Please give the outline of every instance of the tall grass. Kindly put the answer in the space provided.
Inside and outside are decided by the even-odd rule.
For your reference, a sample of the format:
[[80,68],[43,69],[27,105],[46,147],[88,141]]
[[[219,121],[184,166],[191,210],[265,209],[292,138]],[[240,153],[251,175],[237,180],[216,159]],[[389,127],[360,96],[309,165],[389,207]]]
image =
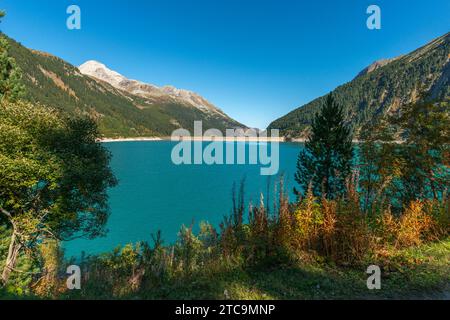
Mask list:
[[448,195],[440,202],[433,200],[415,200],[405,207],[401,215],[394,215],[388,206],[378,205],[377,209],[369,213],[363,210],[357,186],[357,173],[347,181],[347,193],[339,199],[331,200],[314,197],[311,187],[305,197],[293,203],[289,203],[282,180],[276,187],[277,195],[272,211],[268,209],[262,194],[258,204],[246,206],[244,202],[244,181],[237,190],[233,191],[233,210],[230,216],[224,218],[218,229],[208,223],[201,223],[199,234],[194,234],[192,227],[182,227],[178,235],[178,240],[172,245],[164,245],[160,232],[153,236],[153,242],[126,246],[102,255],[83,258],[81,263],[83,278],[81,292],[64,292],[65,278],[60,276],[68,262],[63,262],[59,246],[53,242],[42,244],[41,249],[41,274],[31,287],[34,293],[46,297],[65,297],[123,298],[139,295],[150,298],[152,292],[164,293],[169,284],[179,284],[181,291],[184,285],[191,285],[199,275],[218,274],[238,268],[258,267],[267,269],[317,259],[336,265],[349,266],[359,266],[389,248],[400,249],[449,236],[450,217]]

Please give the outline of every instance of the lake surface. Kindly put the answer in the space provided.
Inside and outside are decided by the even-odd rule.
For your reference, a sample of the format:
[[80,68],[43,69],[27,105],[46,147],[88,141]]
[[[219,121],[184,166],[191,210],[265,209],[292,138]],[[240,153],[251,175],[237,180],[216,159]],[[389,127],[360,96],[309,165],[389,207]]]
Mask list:
[[[117,142],[104,144],[113,154],[111,166],[119,182],[118,186],[109,191],[111,215],[107,227],[108,231],[107,236],[93,240],[79,239],[64,244],[67,256],[79,257],[81,253],[96,254],[112,250],[119,245],[151,240],[151,234],[161,230],[166,244],[174,242],[182,225],[198,227],[200,221],[207,221],[218,227],[224,216],[230,214],[232,206],[232,189],[235,182],[238,188],[240,181],[245,178],[246,202],[259,203],[260,193],[266,193],[270,183],[270,192],[273,196],[275,183],[284,175],[285,188],[293,200],[292,190],[295,185],[294,178],[297,156],[303,145],[296,143],[280,143],[280,169],[277,176],[260,176],[260,165],[176,165],[172,163],[171,152],[176,143],[168,141],[150,141],[148,142]],[[245,144],[247,149],[252,142]]]

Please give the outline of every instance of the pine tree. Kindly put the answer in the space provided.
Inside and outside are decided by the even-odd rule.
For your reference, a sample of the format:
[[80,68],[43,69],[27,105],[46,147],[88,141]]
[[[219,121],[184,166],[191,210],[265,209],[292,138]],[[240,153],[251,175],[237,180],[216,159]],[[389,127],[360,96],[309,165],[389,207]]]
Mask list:
[[[15,101],[22,95],[24,91],[24,87],[21,83],[21,79],[22,75],[20,70],[16,64],[15,59],[9,56],[9,46],[8,42],[0,31],[0,101],[5,100]],[[4,11],[0,11],[0,22],[5,15]]]
[[300,152],[297,163],[297,171],[294,178],[301,188],[301,192],[295,191],[299,196],[304,196],[310,185],[315,196],[324,196],[329,199],[334,199],[345,192],[345,180],[351,173],[354,150],[352,143],[352,132],[349,126],[346,125],[342,106],[336,103],[332,94],[329,94],[322,108],[320,113],[316,114],[312,124],[311,133],[305,145],[305,148]]

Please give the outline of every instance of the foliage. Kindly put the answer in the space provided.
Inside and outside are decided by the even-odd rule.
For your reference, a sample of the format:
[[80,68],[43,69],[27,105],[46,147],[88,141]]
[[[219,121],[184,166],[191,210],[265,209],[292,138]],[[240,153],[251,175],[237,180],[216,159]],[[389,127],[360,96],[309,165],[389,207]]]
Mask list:
[[390,186],[393,181],[398,179],[401,175],[401,170],[402,160],[398,155],[398,145],[392,141],[393,131],[386,119],[376,120],[367,125],[361,133],[357,151],[358,157],[359,185],[361,189],[361,194],[363,210],[367,214],[377,214],[381,208],[385,205],[385,202],[392,203],[392,201],[388,201],[387,194]]
[[[24,87],[21,83],[22,74],[16,63],[15,59],[11,57],[9,51],[10,47],[7,40],[0,35],[0,100],[9,100],[14,101],[21,97],[24,91]],[[0,11],[0,23],[5,14],[3,11]]]
[[0,104],[0,205],[2,220],[13,230],[11,248],[4,271],[3,279],[7,280],[7,269],[14,266],[16,258],[22,250],[33,252],[38,244],[45,238],[67,239],[74,236],[94,237],[102,234],[108,215],[107,197],[106,189],[115,184],[115,179],[109,167],[110,155],[102,145],[96,143],[98,133],[94,122],[86,118],[68,118],[61,115],[56,111],[42,106],[21,102],[14,102],[5,101]]
[[[84,257],[80,263],[83,277],[81,291],[66,291],[56,273],[71,261],[61,261],[56,245],[51,243],[43,248],[42,272],[38,282],[31,285],[31,292],[42,297],[107,299],[114,298],[128,299],[143,298],[159,299],[238,298],[308,298],[367,297],[368,293],[365,288],[365,268],[371,264],[380,265],[390,276],[383,279],[383,289],[374,296],[411,295],[411,290],[433,290],[441,288],[448,281],[447,262],[449,258],[448,240],[439,247],[427,243],[449,237],[449,217],[448,202],[414,202],[399,218],[388,211],[383,215],[375,216],[362,214],[359,196],[355,188],[356,175],[348,181],[347,193],[344,198],[333,200],[315,198],[311,192],[298,204],[289,204],[284,194],[280,190],[275,213],[271,214],[265,209],[263,197],[258,207],[250,206],[247,217],[242,216],[242,223],[227,224],[226,233],[217,233],[210,224],[202,223],[199,234],[194,234],[191,229],[183,226],[174,245],[164,246],[160,233],[153,237],[153,244],[142,243],[117,248],[112,252],[96,256]],[[416,251],[424,245],[432,247],[442,251]]]
[[[411,290],[433,290],[447,283],[446,261],[450,258],[447,242],[426,245],[443,251],[431,254],[428,250],[417,253],[434,232],[432,226],[440,220],[431,214],[430,207],[417,203],[412,204],[401,218],[390,215],[394,225],[388,236],[385,222],[358,213],[359,202],[348,195],[345,200],[319,200],[311,196],[289,210],[294,225],[289,234],[282,235],[280,212],[271,217],[258,208],[259,219],[255,215],[255,208],[250,208],[248,223],[241,226],[245,231],[238,243],[232,242],[239,249],[232,253],[219,250],[231,238],[211,233],[211,226],[206,227],[208,236],[202,240],[202,232],[196,237],[190,228],[182,228],[177,242],[171,246],[162,246],[158,236],[153,246],[141,244],[119,248],[108,254],[90,257],[82,262],[84,278],[81,291],[64,293],[61,297],[74,298],[131,298],[176,299],[214,298],[227,299],[258,298],[313,298],[362,297],[371,294],[365,286],[365,270],[369,264],[379,264],[390,277],[383,277],[383,289],[373,296],[411,295]],[[448,228],[445,234],[435,234],[434,240],[448,238]],[[278,241],[278,236],[283,236],[289,241]],[[328,223],[329,216],[333,216],[333,223]],[[380,236],[384,236],[383,240],[374,240]],[[428,272],[434,267],[432,277]]]
[[[399,212],[413,201],[420,199],[431,199],[439,201],[444,200],[450,185],[450,172],[449,168],[450,142],[450,109],[448,103],[433,104],[429,103],[420,103],[407,106],[402,112],[385,118],[370,126],[362,133],[359,156],[361,178],[360,183],[364,197],[364,207],[367,212],[375,213],[385,205],[390,205],[395,212]],[[397,143],[399,139],[401,143]]]
[[[33,291],[34,277],[35,275],[40,273],[40,270],[38,261],[30,258],[29,254],[21,253],[17,259],[16,264],[16,269],[21,271],[19,272],[15,272],[11,274],[7,285],[3,289],[10,294],[24,297],[31,296]],[[5,258],[8,254],[8,250],[10,243],[12,232],[8,226],[0,223],[0,269],[4,270],[5,262]],[[2,288],[0,284],[0,292]]]
[[295,177],[296,182],[300,185],[303,196],[310,185],[314,195],[317,196],[323,196],[330,199],[336,198],[343,194],[345,190],[345,182],[351,171],[351,164],[353,157],[352,134],[350,129],[344,121],[343,108],[339,105],[335,103],[333,95],[330,94],[327,99],[320,113],[315,116],[312,126],[311,133],[306,143],[304,148],[299,155],[297,165],[297,171]]
[[62,270],[60,270],[64,260],[63,253],[60,247],[59,242],[54,239],[47,239],[39,245],[39,252],[41,275],[33,284],[33,292],[39,296],[53,298],[58,297],[65,289],[66,282],[60,276]]
[[404,203],[408,203],[416,199],[431,198],[436,200],[441,199],[443,194],[449,189],[450,185],[450,103],[433,104],[431,103],[420,103],[407,106],[400,115],[394,116],[391,120],[392,123],[400,128],[404,141],[399,147],[400,158],[404,164],[401,168],[400,183],[394,191]]

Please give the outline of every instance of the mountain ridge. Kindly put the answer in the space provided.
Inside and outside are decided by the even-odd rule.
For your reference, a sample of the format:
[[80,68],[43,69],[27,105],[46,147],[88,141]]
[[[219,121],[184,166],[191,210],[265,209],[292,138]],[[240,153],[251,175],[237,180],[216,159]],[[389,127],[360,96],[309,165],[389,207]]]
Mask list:
[[381,59],[374,62],[365,68],[361,71],[360,71],[356,77],[360,77],[375,71],[380,68],[381,68],[394,61],[401,58],[403,56],[399,56],[399,57],[385,59]]
[[166,93],[160,98],[134,94],[116,87],[107,82],[82,74],[78,68],[60,58],[49,53],[26,48],[18,42],[1,33],[0,36],[5,37],[10,45],[9,54],[15,59],[23,74],[22,81],[26,88],[24,99],[34,103],[39,103],[57,108],[68,114],[83,114],[88,115],[97,120],[101,134],[106,138],[156,137],[169,136],[175,129],[184,128],[193,132],[194,121],[203,121],[204,130],[215,128],[223,131],[228,128],[247,127],[231,118],[218,108],[214,107],[216,111],[203,110],[183,99],[172,96],[184,92],[166,88]]
[[[337,101],[344,106],[345,115],[348,122],[356,132],[366,123],[381,115],[398,111],[405,105],[418,101],[421,96],[428,96],[428,100],[446,101],[450,100],[450,33],[446,33],[413,51],[395,58],[378,61],[362,70],[354,79],[338,87],[332,91]],[[269,124],[269,129],[279,129],[282,136],[295,138],[305,138],[308,134],[311,122],[314,116],[320,109],[326,96],[321,96],[304,105],[297,108]]]
[[176,102],[189,104],[197,108],[202,111],[217,113],[224,117],[228,117],[222,110],[218,108],[198,94],[192,91],[184,89],[179,89],[169,85],[162,87],[136,80],[127,78],[116,71],[112,70],[102,63],[94,60],[89,60],[78,67],[81,73],[99,80],[107,82],[118,89],[126,91],[134,95],[140,96],[144,98],[152,99],[161,98],[170,99]]

